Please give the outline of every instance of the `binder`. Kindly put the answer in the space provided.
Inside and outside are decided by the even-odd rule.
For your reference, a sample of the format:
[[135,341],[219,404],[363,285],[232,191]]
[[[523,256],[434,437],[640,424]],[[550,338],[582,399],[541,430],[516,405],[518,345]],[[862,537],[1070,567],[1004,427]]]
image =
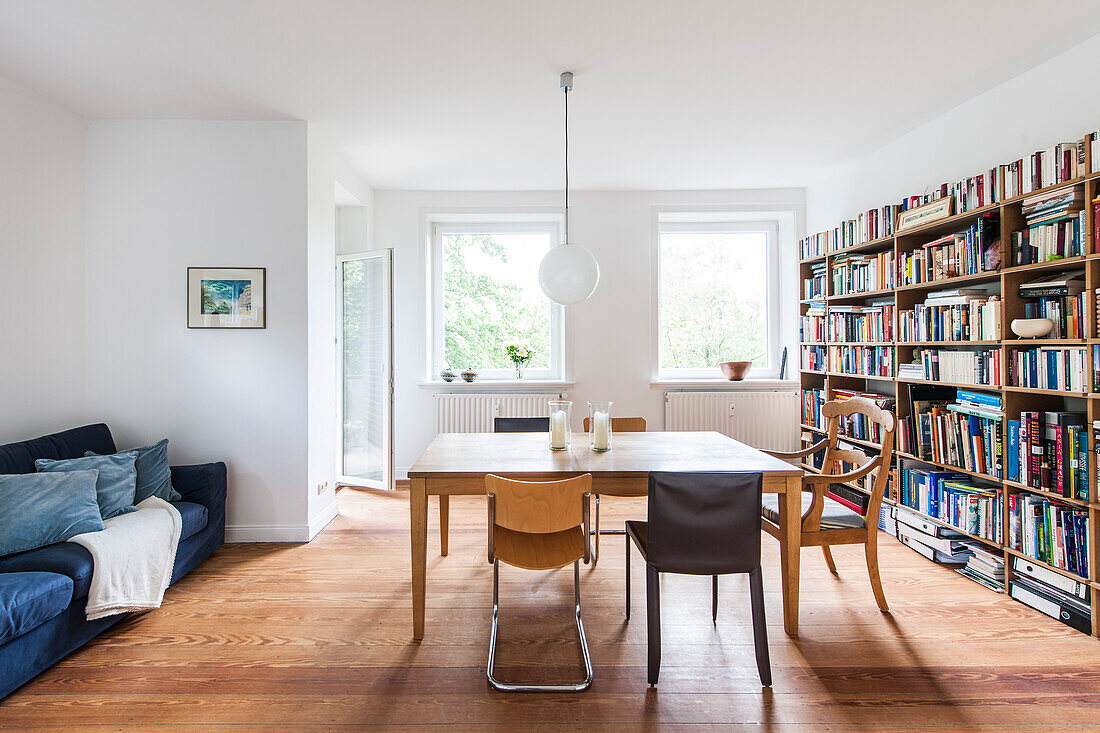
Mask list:
[[1010,581],[1010,593],[1013,598],[1052,618],[1056,619],[1069,626],[1085,633],[1091,633],[1091,621],[1090,617],[1068,603],[1057,600],[1038,590],[1032,586],[1026,587],[1019,581]]
[[1035,580],[1050,586],[1057,590],[1087,601],[1089,597],[1089,589],[1087,583],[1075,580],[1047,568],[1041,563],[1014,556],[1012,567],[1013,571],[1018,574]]

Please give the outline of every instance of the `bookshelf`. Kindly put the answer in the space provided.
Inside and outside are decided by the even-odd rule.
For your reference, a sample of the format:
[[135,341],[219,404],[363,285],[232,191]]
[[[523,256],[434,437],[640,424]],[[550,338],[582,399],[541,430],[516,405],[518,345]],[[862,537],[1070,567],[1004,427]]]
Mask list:
[[[799,351],[800,382],[804,400],[808,391],[821,390],[824,400],[832,400],[840,389],[895,397],[899,420],[908,418],[907,389],[912,384],[932,384],[998,395],[1002,402],[1001,432],[1007,444],[1007,423],[1025,412],[1063,411],[1085,413],[1088,451],[1087,493],[1084,498],[1067,497],[1019,482],[924,458],[902,450],[895,452],[886,504],[899,504],[899,478],[904,468],[956,472],[1001,492],[1000,542],[976,536],[910,507],[905,508],[938,525],[952,528],[1004,556],[1006,595],[1013,575],[1012,561],[1018,557],[1041,564],[1057,574],[1087,583],[1091,590],[1091,633],[1100,638],[1100,551],[1096,548],[1100,524],[1100,476],[1094,420],[1100,420],[1100,383],[1093,379],[1093,347],[1100,347],[1097,305],[1100,286],[1100,242],[1095,241],[1093,202],[1100,194],[1100,172],[1091,173],[966,211],[929,224],[890,234],[830,250],[837,242],[853,240],[849,221],[832,231],[831,239],[817,234],[819,254],[803,258],[798,262],[800,286],[816,275],[824,280],[822,296],[800,300],[800,315],[827,313],[822,329],[801,328]],[[1087,513],[1089,545],[1086,549],[1089,578],[1082,577],[1069,570],[1042,563],[1010,546],[1009,496],[1055,500]],[[899,337],[902,314],[922,304],[930,293],[964,287],[981,287],[999,296],[1001,339],[904,341]],[[1077,188],[1084,190],[1083,255],[1021,265],[1013,264],[1010,251],[1014,233],[1029,228],[1022,206],[1026,198]],[[907,253],[924,252],[924,245],[944,236],[967,229],[995,213],[1002,256],[999,265],[986,271],[909,284],[900,284],[898,264]],[[1065,274],[1078,274],[1084,279],[1084,338],[1019,339],[1008,326],[1015,318],[1024,318],[1025,299],[1018,293],[1020,284]],[[1013,350],[1051,346],[1086,349],[1081,391],[1018,386],[1011,384],[1009,368]],[[898,365],[911,362],[915,351],[933,350],[997,353],[999,359],[993,385],[898,377]],[[856,306],[888,305],[892,326],[888,339],[867,341],[841,340],[828,330],[833,306],[850,312]],[[852,254],[893,264],[893,287],[880,287],[882,278],[868,279],[865,292],[838,291],[833,275],[837,262],[847,274]],[[861,369],[840,368],[842,351],[870,349],[890,365],[891,375],[868,376]],[[804,445],[822,439],[826,426],[815,425],[804,413],[801,427]],[[815,369],[805,369],[807,351],[818,350]],[[1091,148],[1080,167],[1092,172]],[[871,446],[869,442],[841,436],[843,440],[858,446]],[[898,213],[891,206],[880,209],[883,219]],[[812,248],[809,237],[800,243],[800,254]],[[873,234],[882,232],[881,221],[870,229]],[[803,468],[817,471],[808,461]]]

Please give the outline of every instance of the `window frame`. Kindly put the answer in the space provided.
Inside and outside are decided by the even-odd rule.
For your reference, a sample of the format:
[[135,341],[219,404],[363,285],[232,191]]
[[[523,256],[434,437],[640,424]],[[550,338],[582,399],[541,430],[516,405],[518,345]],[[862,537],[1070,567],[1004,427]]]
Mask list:
[[[444,310],[442,238],[450,234],[549,234],[551,248],[561,244],[563,225],[560,217],[538,218],[512,215],[498,218],[485,216],[474,219],[437,219],[429,221],[431,272],[431,320],[429,373],[426,378],[430,382],[440,381],[439,373],[445,366]],[[526,381],[559,381],[564,379],[566,359],[565,354],[565,307],[548,300],[550,307],[550,341],[549,368],[526,368],[524,381],[515,380],[515,370],[511,368],[495,369],[482,369],[473,364],[482,380],[511,380],[521,384]],[[452,365],[455,370],[467,369],[469,365]]]
[[767,303],[765,347],[769,358],[769,368],[753,367],[749,379],[775,379],[779,377],[782,345],[780,255],[780,219],[757,214],[744,219],[728,212],[697,212],[659,213],[656,217],[653,241],[653,327],[652,374],[655,381],[690,380],[726,381],[715,366],[702,368],[666,368],[662,366],[663,346],[662,342],[661,237],[664,232],[689,232],[762,233],[766,235],[765,254],[766,299]]

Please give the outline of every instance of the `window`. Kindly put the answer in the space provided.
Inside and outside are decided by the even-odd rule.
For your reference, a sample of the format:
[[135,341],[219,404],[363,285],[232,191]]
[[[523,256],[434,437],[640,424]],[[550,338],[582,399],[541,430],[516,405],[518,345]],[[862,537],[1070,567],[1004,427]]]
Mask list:
[[563,375],[562,332],[563,310],[544,296],[537,280],[538,265],[546,251],[560,242],[559,222],[518,221],[486,223],[435,223],[432,228],[432,246],[434,282],[433,379],[444,366],[457,370],[472,368],[488,379],[511,379],[516,371],[505,350],[510,344],[524,345],[534,353],[524,376],[535,379],[561,379]]
[[778,284],[777,251],[778,227],[776,222],[659,221],[657,250],[658,288],[658,376],[664,378],[721,378],[715,365],[724,361],[752,361],[751,377],[775,377],[778,373]]

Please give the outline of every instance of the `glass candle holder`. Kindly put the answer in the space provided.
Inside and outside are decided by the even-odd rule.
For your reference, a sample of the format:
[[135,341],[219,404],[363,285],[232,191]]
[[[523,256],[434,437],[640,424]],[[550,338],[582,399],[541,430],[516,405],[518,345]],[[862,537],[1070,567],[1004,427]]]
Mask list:
[[549,416],[550,420],[549,443],[551,450],[569,450],[571,442],[571,417],[572,401],[562,400],[550,400],[549,405],[550,412]]
[[599,452],[611,450],[612,440],[611,409],[613,402],[607,402],[588,402],[589,414],[588,424],[590,449]]

